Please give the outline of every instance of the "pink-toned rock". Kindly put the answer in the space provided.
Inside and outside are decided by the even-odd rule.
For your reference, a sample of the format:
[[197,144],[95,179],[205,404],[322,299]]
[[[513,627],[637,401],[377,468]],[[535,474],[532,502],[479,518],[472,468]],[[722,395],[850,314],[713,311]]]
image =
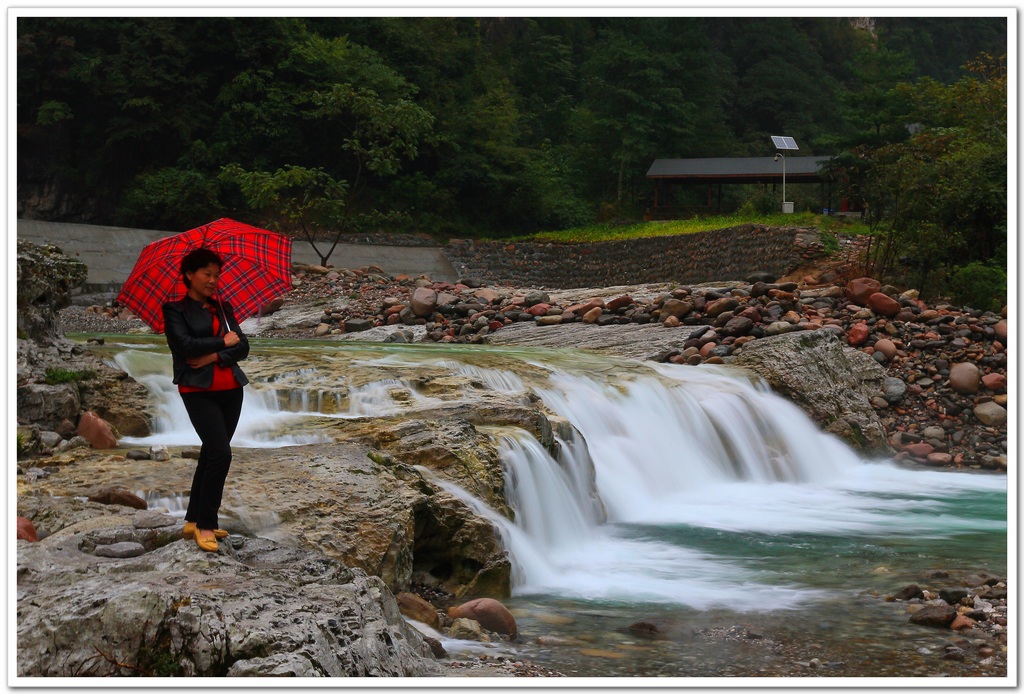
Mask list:
[[868,307],[877,314],[891,318],[897,315],[901,309],[900,303],[887,295],[880,292],[872,293],[868,298]]
[[585,323],[592,324],[596,323],[599,318],[603,315],[603,309],[596,307],[586,312],[582,317],[582,321]]
[[704,358],[708,357],[712,349],[714,349],[717,345],[713,342],[708,342],[703,344],[699,351],[700,356]]
[[997,373],[991,373],[982,376],[981,381],[985,388],[997,392],[1004,392],[1007,388],[1007,380],[1004,375]]
[[117,448],[117,438],[110,424],[91,411],[86,411],[81,417],[77,430],[77,434],[87,440],[93,448],[100,449]]
[[487,288],[483,288],[474,292],[473,296],[487,304],[496,303],[500,300],[500,294],[495,290]]
[[972,619],[962,614],[955,617],[949,628],[954,631],[960,631],[972,628],[976,626],[976,622]]
[[977,393],[980,388],[981,382],[981,376],[977,365],[971,362],[962,362],[951,365],[949,376],[949,385],[956,392],[962,394],[972,394]]
[[738,300],[732,297],[724,297],[726,298],[717,299],[708,304],[704,310],[708,318],[714,318],[728,311],[733,311],[740,305]]
[[682,324],[679,318],[671,315],[664,319],[663,324],[666,327],[673,328],[678,327]]
[[864,277],[851,280],[846,287],[846,295],[849,300],[861,306],[866,306],[869,297],[881,289],[881,283],[871,278]]
[[737,337],[745,335],[750,332],[753,326],[753,321],[748,318],[740,316],[733,316],[722,328],[722,335]]
[[736,316],[746,318],[755,323],[761,322],[761,313],[756,307],[750,306],[735,314]]
[[96,490],[87,497],[89,501],[110,505],[120,505],[142,510],[146,510],[149,507],[146,501],[127,490],[119,487],[109,487]]
[[1007,343],[1008,331],[1008,324],[1006,320],[1001,320],[993,326],[995,333],[997,339],[1005,345]]
[[865,343],[870,333],[870,327],[865,323],[861,322],[855,324],[849,328],[847,335],[848,343],[852,346],[859,346]]
[[669,317],[682,318],[693,310],[693,304],[677,299],[672,298],[665,301],[662,305],[659,311],[659,316],[662,321]]
[[517,633],[517,627],[514,617],[504,605],[498,601],[490,598],[479,598],[449,609],[448,614],[452,619],[465,618],[475,620],[486,630],[515,637]]
[[581,304],[575,304],[570,306],[565,309],[566,313],[572,312],[578,315],[585,315],[586,313],[594,308],[605,308],[605,304],[604,300],[598,297]]
[[25,540],[31,542],[38,542],[38,538],[36,530],[33,523],[29,519],[19,516],[17,518],[16,539],[21,540]]
[[424,318],[430,317],[435,311],[437,304],[437,292],[429,287],[418,287],[413,292],[410,299],[410,306],[414,314],[419,317]]
[[875,350],[885,355],[886,359],[891,361],[897,355],[898,351],[896,346],[890,339],[883,338],[876,341],[874,345]]
[[922,442],[907,445],[903,447],[903,450],[916,458],[926,459],[934,451],[934,447],[927,443]]
[[605,307],[611,312],[614,312],[631,305],[636,302],[628,295],[623,295],[609,301]]
[[928,463],[937,466],[947,466],[951,464],[953,460],[952,454],[940,452],[931,452],[926,457]]
[[69,439],[76,434],[76,427],[70,420],[64,419],[57,425],[56,431],[63,439]]
[[417,595],[407,592],[400,592],[395,597],[402,615],[419,622],[426,624],[435,629],[440,629],[440,619],[436,609],[428,602]]
[[527,309],[527,312],[532,315],[538,317],[547,315],[547,311],[552,307],[546,303],[539,303],[531,306]]
[[260,309],[259,314],[263,316],[271,315],[280,309],[284,304],[284,299],[279,297],[270,301]]
[[488,323],[488,327],[491,332],[494,332],[504,327],[505,323],[501,321],[497,320],[493,320]]

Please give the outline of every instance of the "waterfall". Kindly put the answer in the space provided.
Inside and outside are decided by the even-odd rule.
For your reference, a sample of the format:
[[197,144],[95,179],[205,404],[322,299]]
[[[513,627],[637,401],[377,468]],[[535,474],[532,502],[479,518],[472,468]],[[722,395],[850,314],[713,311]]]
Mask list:
[[[556,445],[550,452],[525,430],[509,427],[485,427],[499,449],[505,477],[506,501],[516,514],[512,522],[437,473],[420,471],[493,523],[512,561],[514,593],[617,603],[679,604],[701,609],[722,605],[739,611],[794,608],[820,597],[822,591],[793,583],[793,576],[770,559],[776,542],[819,552],[818,544],[841,541],[876,543],[1006,533],[1005,511],[962,512],[1005,499],[1006,479],[1000,476],[902,469],[888,460],[864,460],[833,435],[823,433],[798,407],[728,367],[692,367],[611,359],[594,354],[519,350],[450,349],[439,359],[438,349],[328,346],[289,361],[294,366],[248,388],[236,445],[277,446],[305,442],[304,434],[280,432],[311,417],[374,417],[431,408],[451,400],[433,398],[417,391],[416,370],[429,369],[470,378],[470,390],[484,388],[510,397],[539,398],[545,409],[569,424],[557,427]],[[198,443],[170,378],[170,357],[152,350],[132,349],[117,353],[115,362],[152,391],[159,410],[153,435],[144,442]],[[262,357],[272,363],[273,347]]]
[[[122,437],[124,443],[139,445],[154,445],[197,446],[201,443],[189,419],[183,403],[172,380],[172,363],[168,353],[139,349],[120,351],[113,358],[113,364],[145,386],[153,396],[155,410],[151,435],[146,437]],[[239,422],[231,444],[241,447],[263,448],[326,442],[328,438],[321,435],[282,433],[299,414],[281,409],[274,390],[258,390],[247,386]]]
[[[560,370],[535,390],[549,409],[570,421],[579,435],[559,442],[559,459],[554,459],[527,431],[495,431],[505,468],[507,501],[516,512],[515,524],[493,518],[514,561],[516,594],[548,593],[585,599],[669,602],[700,608],[723,605],[742,610],[792,608],[821,596],[821,592],[786,584],[720,554],[686,546],[685,536],[730,533],[936,537],[944,534],[1004,529],[1003,522],[957,519],[947,504],[959,493],[999,490],[1006,482],[996,477],[958,475],[954,484],[948,472],[903,470],[886,461],[864,461],[834,436],[821,432],[795,405],[728,370],[651,365],[651,372],[623,382]],[[607,523],[601,522],[600,505],[607,509]],[[588,484],[588,470],[594,469],[594,486]],[[597,505],[587,488],[597,491]]]

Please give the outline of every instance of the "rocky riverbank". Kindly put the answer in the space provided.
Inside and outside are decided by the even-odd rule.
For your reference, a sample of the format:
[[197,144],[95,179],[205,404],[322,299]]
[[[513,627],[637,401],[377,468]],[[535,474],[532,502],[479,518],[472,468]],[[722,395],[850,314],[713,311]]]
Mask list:
[[[19,543],[19,648],[25,643],[27,675],[42,674],[59,651],[67,674],[314,674],[450,676],[558,676],[554,671],[506,655],[436,661],[436,645],[400,620],[416,597],[427,600],[446,630],[456,625],[446,609],[461,602],[454,593],[474,586],[498,596],[507,570],[489,527],[421,474],[416,466],[450,470],[472,465],[471,475],[489,480],[500,470],[494,448],[464,423],[536,426],[531,413],[504,403],[433,411],[414,421],[375,422],[372,430],[345,423],[348,443],[271,452],[251,450],[231,482],[248,510],[227,520],[232,537],[215,561],[192,550],[159,500],[131,499],[139,488],[183,493],[190,451],[149,451],[99,450],[75,439],[74,414],[62,432],[27,421],[25,430],[47,437],[19,465],[18,514],[32,519],[43,543]],[[751,369],[799,404],[807,380],[854,394],[833,402],[854,440],[878,422],[881,443],[909,464],[1005,471],[1006,426],[997,419],[1006,402],[1006,320],[1001,316],[944,305],[926,305],[911,294],[861,281],[872,292],[857,300],[855,278],[787,277],[688,286],[654,285],[556,291],[483,286],[469,278],[456,285],[386,275],[377,268],[349,270],[297,266],[294,291],[244,328],[253,336],[280,339],[431,341],[584,347],[686,365],[727,363]],[[948,643],[927,671],[894,674],[998,675],[1006,672],[1006,578],[980,575],[923,576],[918,591],[897,586],[873,599],[906,602],[920,629],[939,629]],[[695,674],[746,676],[864,676],[879,673],[869,661],[855,667],[807,639],[738,626],[707,629],[696,636],[710,647],[764,648],[781,658],[765,670],[741,666]],[[82,345],[57,340],[55,346],[19,340],[19,396],[49,363],[79,373],[97,362]],[[60,310],[61,332],[143,333],[139,320],[104,308],[100,299]],[[446,561],[469,569],[441,588],[415,580]],[[94,645],[81,634],[118,634],[129,660],[118,649]],[[300,619],[284,630],[283,614],[303,616],[311,599],[332,617]],[[676,638],[670,629],[636,623],[635,635],[656,640]],[[112,579],[139,589],[104,592]],[[780,370],[778,354],[805,356]],[[155,657],[166,644],[180,657],[172,661]],[[446,387],[442,375],[424,374],[431,387]],[[815,419],[825,428],[835,425],[820,411]],[[836,364],[852,379],[837,383]],[[467,638],[503,638],[485,630]],[[267,616],[252,613],[256,603],[266,606]],[[488,493],[501,494],[497,478]]]
[[[595,326],[632,334],[631,326],[656,327],[619,340],[618,352],[635,357],[638,341],[656,345],[641,357],[679,364],[742,364],[756,371],[777,390],[790,397],[798,386],[785,384],[765,367],[771,361],[752,357],[752,346],[765,337],[824,330],[885,369],[876,392],[866,394],[896,458],[924,466],[1005,470],[1007,465],[1007,345],[1009,338],[1005,307],[1001,315],[943,303],[928,305],[912,290],[901,291],[868,278],[847,279],[828,269],[815,276],[801,271],[775,282],[772,276],[695,286],[639,285],[600,289],[550,290],[485,286],[469,277],[456,284],[432,282],[429,277],[389,276],[378,268],[344,269],[304,266],[296,268],[293,291],[268,309],[268,315],[245,323],[252,335],[278,339],[360,339],[511,344],[532,343],[550,334],[547,346],[579,346],[581,330],[543,332],[551,326]],[[65,332],[124,332],[147,329],[138,320],[112,306],[71,306],[60,313]],[[860,441],[862,434],[844,425],[835,430],[853,445],[884,453],[885,443]],[[809,414],[827,428],[819,411]]]

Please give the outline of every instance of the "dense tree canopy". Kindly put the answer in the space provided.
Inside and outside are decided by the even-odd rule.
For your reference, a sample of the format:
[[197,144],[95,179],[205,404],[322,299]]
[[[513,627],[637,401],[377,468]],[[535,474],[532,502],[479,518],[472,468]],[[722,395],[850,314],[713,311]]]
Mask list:
[[[801,154],[835,154],[861,146],[860,164],[878,164],[885,175],[850,177],[862,193],[899,177],[912,149],[931,161],[941,186],[971,199],[949,200],[929,218],[939,235],[952,229],[980,259],[997,252],[999,236],[984,231],[1005,207],[1005,140],[1001,154],[992,132],[1006,133],[1004,92],[1001,123],[989,117],[994,105],[969,89],[978,76],[961,68],[982,52],[1005,53],[1007,29],[1004,18],[878,18],[872,27],[843,18],[644,17],[622,18],[321,17],[317,18],[19,17],[17,21],[18,204],[20,216],[170,229],[184,228],[225,214],[305,233],[361,231],[377,228],[448,235],[503,234],[584,224],[604,214],[639,215],[651,191],[643,177],[653,158],[769,155],[768,134],[791,134],[801,143]],[[953,113],[961,96],[971,113]],[[910,122],[926,128],[908,140]]]

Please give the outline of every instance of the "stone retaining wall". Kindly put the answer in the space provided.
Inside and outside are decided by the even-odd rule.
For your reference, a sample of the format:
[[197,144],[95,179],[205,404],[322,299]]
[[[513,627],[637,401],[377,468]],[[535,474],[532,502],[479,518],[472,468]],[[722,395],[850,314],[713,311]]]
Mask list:
[[818,229],[746,225],[680,236],[667,236],[584,244],[484,242],[467,240],[452,241],[443,249],[459,277],[474,277],[491,284],[556,288],[595,287],[666,282],[693,284],[729,279],[744,279],[757,272],[767,272],[780,278],[808,260],[825,253]]

